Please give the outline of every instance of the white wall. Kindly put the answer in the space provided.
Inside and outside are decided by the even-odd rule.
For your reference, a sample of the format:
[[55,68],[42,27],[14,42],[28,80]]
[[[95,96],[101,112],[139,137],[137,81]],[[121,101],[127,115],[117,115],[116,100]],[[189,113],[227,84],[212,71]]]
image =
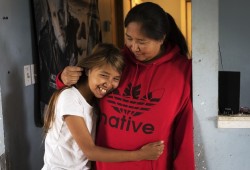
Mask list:
[[0,167],[4,167],[5,165],[5,150],[4,137],[3,122],[2,106],[1,91],[1,85],[0,87]]
[[[250,154],[250,129],[218,129],[217,126],[218,104],[218,61],[219,23],[219,0],[192,0],[192,25],[193,69],[193,102],[195,119],[195,124],[194,128],[195,132],[195,146],[197,170],[249,170],[250,166],[249,156]],[[242,10],[239,8],[236,9],[230,12],[235,12]],[[239,2],[239,1],[235,1],[235,8]],[[235,21],[231,20],[231,24],[235,24]],[[243,22],[247,22],[249,20],[242,20]],[[238,46],[237,49],[242,47]]]
[[[36,56],[34,50],[35,43],[32,23],[30,3],[32,1],[26,0],[18,1],[10,0],[6,1],[0,0],[0,76],[1,98],[2,110],[0,115],[3,115],[4,131],[4,137],[5,145],[0,142],[0,146],[5,148],[4,154],[7,158],[7,166],[8,170],[36,170],[41,169],[43,162],[42,128],[35,127],[34,114],[38,112],[37,108],[35,107],[38,100],[37,95],[35,97],[36,85],[24,86],[24,74],[23,69],[24,65],[31,64],[33,63]],[[3,19],[3,17],[8,17],[8,19]],[[2,136],[1,138],[0,137],[2,143]]]
[[220,8],[219,15],[219,32],[220,32],[219,36],[220,48],[221,56],[219,65],[221,70],[230,71],[241,71],[240,101],[240,106],[245,107],[250,107],[250,89],[249,91],[250,83],[250,76],[249,78],[250,70],[250,31],[249,33],[250,27],[250,22],[249,18],[250,14],[250,0],[237,0],[239,1],[231,0],[220,0],[219,3]]

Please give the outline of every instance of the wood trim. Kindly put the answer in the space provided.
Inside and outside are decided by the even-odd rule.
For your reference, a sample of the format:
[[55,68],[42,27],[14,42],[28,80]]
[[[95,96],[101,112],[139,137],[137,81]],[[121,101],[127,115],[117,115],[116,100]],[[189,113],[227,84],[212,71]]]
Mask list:
[[113,19],[114,23],[114,27],[113,31],[115,32],[114,37],[114,42],[119,48],[123,48],[124,44],[124,24],[123,7],[123,1],[119,0],[115,0],[114,3],[114,18],[113,16],[114,20]]

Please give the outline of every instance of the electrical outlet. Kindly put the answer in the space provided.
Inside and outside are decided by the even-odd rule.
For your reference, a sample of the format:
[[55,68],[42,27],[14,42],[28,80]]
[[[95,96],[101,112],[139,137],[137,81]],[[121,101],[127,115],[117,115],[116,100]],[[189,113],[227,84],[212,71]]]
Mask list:
[[25,86],[31,85],[31,80],[32,82],[31,77],[31,69],[30,65],[25,65],[24,68],[24,80]]

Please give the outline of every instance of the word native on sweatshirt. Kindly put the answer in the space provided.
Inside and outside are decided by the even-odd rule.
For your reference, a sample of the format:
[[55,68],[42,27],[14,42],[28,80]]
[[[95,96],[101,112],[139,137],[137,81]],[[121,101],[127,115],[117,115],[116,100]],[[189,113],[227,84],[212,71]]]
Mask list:
[[193,131],[193,117],[191,87],[191,61],[181,55],[179,47],[169,45],[164,55],[159,58],[147,63],[143,63],[136,60],[133,55],[128,49],[124,49],[124,55],[127,60],[127,65],[123,74],[122,79],[118,88],[110,94],[103,98],[100,103],[100,123],[97,132],[97,145],[122,150],[134,150],[138,149],[147,143],[164,140],[165,148],[163,153],[158,160],[152,161],[141,161],[116,163],[96,162],[96,166],[97,170],[180,170],[194,170]]

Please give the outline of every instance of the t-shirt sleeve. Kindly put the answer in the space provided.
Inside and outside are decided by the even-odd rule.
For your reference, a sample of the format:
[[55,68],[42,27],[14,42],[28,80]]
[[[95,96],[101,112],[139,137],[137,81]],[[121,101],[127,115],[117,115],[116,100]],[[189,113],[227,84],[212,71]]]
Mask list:
[[63,119],[63,116],[68,115],[72,115],[79,116],[84,118],[83,112],[84,114],[84,108],[79,98],[72,89],[67,89],[63,91],[62,92],[58,98],[57,107],[57,112],[59,117],[60,115]]

